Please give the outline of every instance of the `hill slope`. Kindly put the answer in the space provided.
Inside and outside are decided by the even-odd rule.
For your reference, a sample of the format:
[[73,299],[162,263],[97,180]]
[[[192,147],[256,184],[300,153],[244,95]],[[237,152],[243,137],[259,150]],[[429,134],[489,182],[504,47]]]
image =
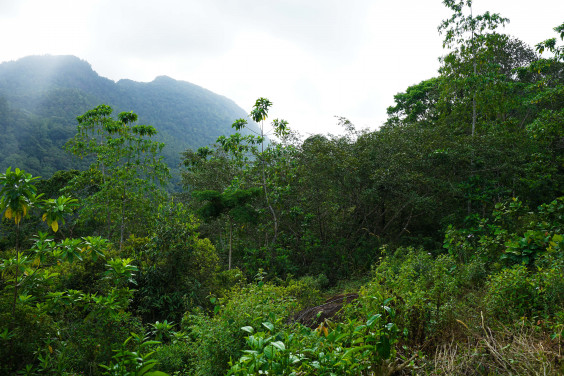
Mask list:
[[245,117],[246,113],[231,100],[196,85],[162,76],[149,83],[143,83],[127,80],[113,81],[98,75],[87,62],[72,56],[30,56],[19,60],[0,64],[0,155],[0,172],[10,166],[23,168],[34,175],[49,176],[57,170],[84,167],[84,163],[73,158],[62,149],[63,144],[74,135],[76,130],[76,117],[102,103],[112,106],[115,115],[122,111],[133,111],[139,115],[139,123],[154,125],[159,132],[158,140],[167,143],[163,152],[166,161],[172,169],[176,169],[180,161],[180,153],[188,148],[197,148],[214,142],[219,135],[232,133],[231,125],[235,119]]

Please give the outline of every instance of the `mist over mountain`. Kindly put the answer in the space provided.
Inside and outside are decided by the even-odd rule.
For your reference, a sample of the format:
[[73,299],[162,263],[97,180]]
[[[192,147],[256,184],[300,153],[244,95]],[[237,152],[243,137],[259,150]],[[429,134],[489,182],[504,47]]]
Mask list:
[[233,133],[231,126],[235,119],[247,116],[246,112],[229,99],[188,82],[178,81],[163,75],[150,82],[137,82],[126,79],[116,82],[98,75],[87,62],[73,56],[47,56],[28,56],[18,60],[0,64],[0,170],[4,170],[9,166],[22,168],[34,175],[49,176],[57,170],[85,167],[85,162],[77,160],[61,148],[76,132],[76,117],[100,104],[109,104],[114,110],[114,116],[123,111],[132,111],[139,115],[139,124],[153,125],[158,131],[157,140],[165,142],[164,156],[168,165],[174,170],[180,162],[180,153],[188,148],[197,148],[214,142],[219,135]]

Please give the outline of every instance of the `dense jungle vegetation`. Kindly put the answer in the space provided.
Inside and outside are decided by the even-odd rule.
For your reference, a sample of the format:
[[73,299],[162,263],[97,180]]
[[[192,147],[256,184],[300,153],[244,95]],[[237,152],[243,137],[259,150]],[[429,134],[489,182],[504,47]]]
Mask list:
[[[160,153],[165,144],[155,140],[156,128],[139,124],[133,111],[114,115],[111,106],[100,105],[77,117],[75,136],[64,145],[67,152],[89,162],[85,170],[62,170],[43,180],[13,166],[0,175],[0,374],[5,375],[459,375],[558,375],[563,373],[564,317],[564,24],[555,28],[556,36],[533,47],[498,31],[507,20],[497,14],[468,15],[469,1],[444,0],[453,15],[439,26],[446,50],[438,76],[418,83],[395,95],[387,121],[378,131],[358,130],[345,118],[337,118],[347,132],[343,136],[317,135],[302,140],[285,120],[267,118],[272,102],[260,97],[247,118],[234,121],[235,134],[219,137],[213,145],[183,152],[182,177],[184,192],[172,195],[165,188],[171,174]],[[322,309],[344,293],[348,296],[337,315],[326,315]],[[259,133],[240,134],[249,121],[261,125]],[[265,142],[267,128],[277,141]]]

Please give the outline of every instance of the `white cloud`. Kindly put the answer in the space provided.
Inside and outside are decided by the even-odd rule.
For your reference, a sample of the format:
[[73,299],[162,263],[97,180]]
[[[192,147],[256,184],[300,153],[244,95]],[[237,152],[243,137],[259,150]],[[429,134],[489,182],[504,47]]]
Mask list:
[[[248,111],[258,96],[268,97],[273,103],[272,116],[284,118],[304,133],[339,132],[334,115],[346,116],[358,125],[375,127],[385,120],[385,108],[393,104],[393,95],[420,81],[434,76],[439,65],[437,59],[443,52],[436,26],[450,14],[440,1],[402,0],[393,1],[373,0],[237,0],[182,1],[178,0],[49,0],[0,1],[0,61],[12,60],[31,54],[73,54],[88,61],[100,75],[116,80],[126,78],[147,82],[162,74],[189,81],[231,98]],[[558,0],[538,0],[533,4],[504,0],[474,0],[475,14],[490,9],[512,19],[506,30],[531,45],[554,35],[552,28],[561,23],[564,5]]]

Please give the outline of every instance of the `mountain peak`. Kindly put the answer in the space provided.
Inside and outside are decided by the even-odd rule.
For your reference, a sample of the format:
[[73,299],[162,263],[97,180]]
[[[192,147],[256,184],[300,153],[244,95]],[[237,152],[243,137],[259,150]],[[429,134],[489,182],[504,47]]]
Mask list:
[[15,61],[5,62],[0,64],[0,67],[16,69],[24,69],[40,71],[44,72],[45,75],[59,70],[67,70],[71,68],[74,70],[80,69],[84,72],[94,72],[90,64],[86,61],[72,55],[31,55],[19,59]]
[[159,75],[161,76],[157,76],[153,81],[154,82],[171,82],[174,81],[174,82],[178,81],[166,75]]
[[52,88],[70,88],[77,87],[82,89],[89,85],[91,81],[100,78],[88,62],[71,55],[36,55],[25,57],[15,61],[6,62],[0,64],[0,80],[3,80],[3,84],[0,88],[0,94],[5,90],[14,90],[17,92],[34,90],[32,91],[39,92]]
[[158,140],[166,143],[163,153],[166,161],[175,170],[180,163],[180,153],[189,148],[196,149],[214,142],[219,136],[233,133],[231,126],[234,119],[246,116],[246,112],[229,99],[189,82],[176,80],[164,75],[156,77],[152,82],[137,82],[126,78],[116,82],[100,76],[94,71],[89,63],[74,56],[31,56],[14,61],[0,64],[0,100],[4,101],[6,109],[0,112],[0,150],[4,151],[0,156],[0,171],[11,165],[20,167],[36,175],[47,176],[59,169],[74,168],[69,157],[61,150],[61,146],[76,133],[76,117],[100,104],[110,105],[116,114],[123,111],[132,111],[138,114],[140,123],[153,125],[158,131]]

